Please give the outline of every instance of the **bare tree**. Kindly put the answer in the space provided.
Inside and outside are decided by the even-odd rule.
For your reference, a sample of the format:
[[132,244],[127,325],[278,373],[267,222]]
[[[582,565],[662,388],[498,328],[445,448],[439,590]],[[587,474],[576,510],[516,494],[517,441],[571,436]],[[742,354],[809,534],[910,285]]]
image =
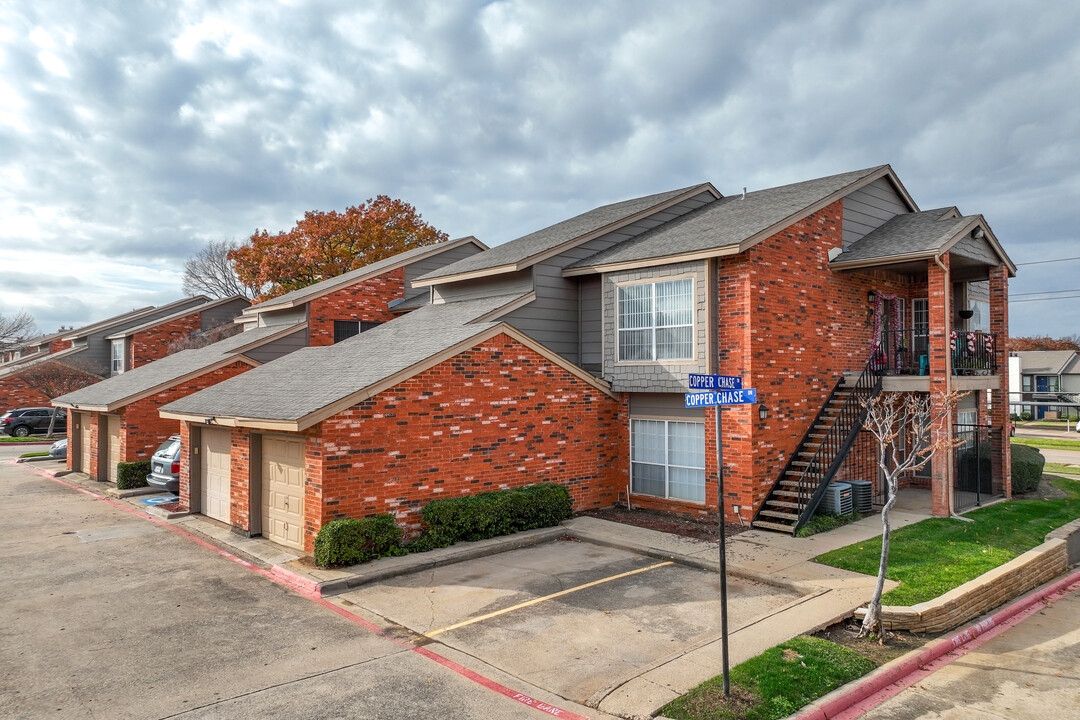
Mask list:
[[[100,381],[102,377],[72,364],[67,364],[52,360],[45,360],[30,365],[17,375],[28,387],[42,393],[51,400]],[[51,438],[54,431],[56,415],[55,411],[50,419],[47,437]]]
[[0,352],[17,348],[31,338],[38,334],[34,317],[23,310],[11,315],[0,313]]
[[[896,501],[899,479],[902,475],[921,469],[938,453],[959,446],[945,431],[960,397],[965,393],[909,393],[887,392],[866,401],[867,417],[863,426],[871,433],[877,446],[878,467],[887,485],[887,500],[881,512],[883,526],[882,547],[876,586],[860,628],[859,638],[877,632],[882,645],[884,640],[881,624],[881,600],[887,568],[891,532],[890,513]],[[907,452],[902,451],[902,433],[907,433],[911,450]]]
[[237,334],[243,329],[239,324],[226,324],[216,326],[205,331],[195,332],[170,342],[166,349],[166,354],[170,355],[184,350],[201,348]]
[[229,252],[240,247],[242,243],[237,241],[218,240],[210,242],[186,261],[182,288],[184,293],[190,295],[205,294],[218,299],[238,295],[253,299],[261,289],[245,285],[236,275],[232,262],[228,257]]

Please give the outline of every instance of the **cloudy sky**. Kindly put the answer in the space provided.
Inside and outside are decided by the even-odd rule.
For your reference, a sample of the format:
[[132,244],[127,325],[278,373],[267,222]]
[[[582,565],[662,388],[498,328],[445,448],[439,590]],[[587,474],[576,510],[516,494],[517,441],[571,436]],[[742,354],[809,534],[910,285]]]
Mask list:
[[[1080,257],[1080,5],[991,2],[657,2],[650,0],[443,2],[240,2],[1,0],[0,5],[0,312],[31,311],[46,332],[179,297],[183,261],[210,239],[247,238],[254,229],[287,230],[306,209],[340,210],[380,193],[405,199],[451,237],[473,234],[492,246],[604,203],[708,180],[726,195],[890,162],[922,208],[957,204],[963,213],[983,213],[1015,263],[1026,263],[1012,284],[1012,334],[1080,333],[1080,260],[1040,261]],[[1024,302],[1047,290],[1061,290],[1056,301]]]

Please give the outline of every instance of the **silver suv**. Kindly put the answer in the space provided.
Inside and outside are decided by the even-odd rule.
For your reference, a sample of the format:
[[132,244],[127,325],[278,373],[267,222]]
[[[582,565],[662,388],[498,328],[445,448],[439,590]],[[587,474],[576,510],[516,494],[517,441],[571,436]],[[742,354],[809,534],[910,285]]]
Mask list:
[[179,435],[172,435],[160,445],[151,458],[151,472],[146,478],[148,485],[175,493],[179,492],[180,457],[181,451],[181,439]]

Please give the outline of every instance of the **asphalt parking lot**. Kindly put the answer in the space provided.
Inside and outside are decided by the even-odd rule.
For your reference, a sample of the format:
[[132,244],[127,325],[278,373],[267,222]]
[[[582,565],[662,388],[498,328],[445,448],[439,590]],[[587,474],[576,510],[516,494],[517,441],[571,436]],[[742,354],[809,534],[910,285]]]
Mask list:
[[[717,574],[619,549],[568,540],[561,540],[395,578],[333,597],[332,601],[348,608],[362,608],[416,633],[418,642],[438,642],[476,658],[504,672],[563,697],[595,707],[604,696],[628,680],[720,637],[719,580]],[[729,581],[729,626],[732,630],[798,599],[794,592],[733,577]]]

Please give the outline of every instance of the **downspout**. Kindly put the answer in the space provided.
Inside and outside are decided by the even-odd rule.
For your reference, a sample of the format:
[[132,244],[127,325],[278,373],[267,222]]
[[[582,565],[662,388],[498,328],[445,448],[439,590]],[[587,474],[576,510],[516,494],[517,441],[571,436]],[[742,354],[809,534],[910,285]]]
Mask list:
[[[934,254],[933,260],[943,272],[946,279],[947,304],[946,321],[946,342],[951,335],[952,310],[951,306],[952,302],[951,294],[952,290],[951,273],[941,260],[941,254]],[[948,507],[948,517],[964,520],[969,520],[960,516],[955,512],[953,486],[954,486],[953,469],[954,463],[950,462],[946,470]],[[944,354],[946,358],[945,365],[945,394],[952,394],[952,353],[948,351]],[[948,436],[951,443],[952,437],[951,418],[948,418]]]

